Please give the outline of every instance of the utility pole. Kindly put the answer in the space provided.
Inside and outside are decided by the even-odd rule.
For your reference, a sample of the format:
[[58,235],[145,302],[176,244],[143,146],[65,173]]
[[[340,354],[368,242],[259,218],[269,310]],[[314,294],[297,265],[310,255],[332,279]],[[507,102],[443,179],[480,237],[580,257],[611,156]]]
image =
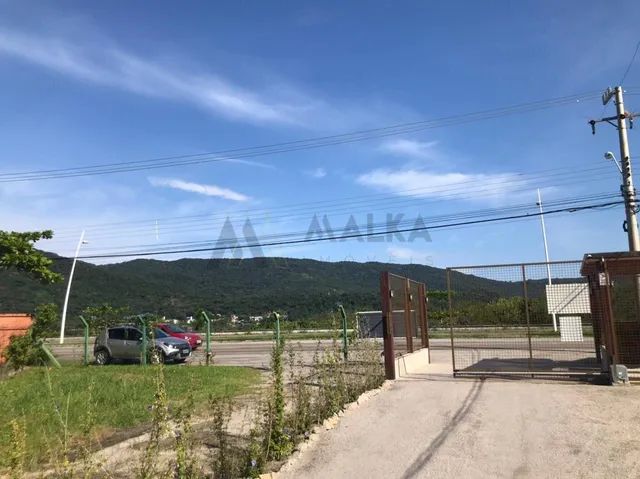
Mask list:
[[637,210],[635,196],[635,189],[633,185],[631,162],[627,134],[626,113],[624,109],[623,94],[622,86],[615,87],[615,93],[618,122],[618,128],[622,169],[623,184],[622,184],[627,221],[627,228],[629,247],[629,251],[640,251],[640,239],[638,235],[638,227],[636,214]]
[[[637,208],[635,194],[635,189],[633,185],[631,162],[627,134],[627,119],[629,119],[631,129],[633,125],[634,114],[625,112],[623,97],[623,90],[621,86],[618,86],[613,89],[609,88],[603,93],[602,98],[603,105],[607,104],[611,98],[615,96],[616,111],[616,116],[588,121],[592,129],[592,133],[595,134],[595,123],[606,122],[616,127],[619,135],[621,169],[622,179],[621,189],[625,204],[626,218],[624,229],[628,235],[629,251],[634,252],[640,251],[640,239],[638,234],[637,215]],[[616,123],[612,123],[615,119]]]
[[[538,187],[537,192],[538,201],[537,204],[539,208],[544,247],[546,263],[547,274],[548,284],[550,287],[552,284],[552,279],[550,266],[549,261],[549,256],[547,240],[543,209],[540,191]],[[553,324],[554,332],[557,332],[557,323],[556,314],[552,312],[552,320]]]

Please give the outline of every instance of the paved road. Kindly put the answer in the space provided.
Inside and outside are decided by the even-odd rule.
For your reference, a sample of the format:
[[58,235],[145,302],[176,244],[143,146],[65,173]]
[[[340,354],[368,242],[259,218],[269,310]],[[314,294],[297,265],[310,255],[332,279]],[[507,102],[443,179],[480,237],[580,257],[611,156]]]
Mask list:
[[[515,339],[480,339],[465,338],[456,340],[456,367],[460,369],[481,367],[485,370],[497,368],[521,370],[526,364],[528,356],[528,342]],[[578,368],[582,359],[594,357],[594,349],[590,341],[575,343],[564,343],[552,338],[536,338],[533,343],[535,360],[540,369],[559,370],[565,367]],[[273,343],[269,341],[226,341],[212,343],[215,364],[236,365],[260,368],[268,368],[270,361],[270,355]],[[55,341],[50,342],[54,354],[60,359],[70,361],[81,361],[83,348],[81,338],[67,338],[65,345],[61,346]],[[305,363],[310,363],[316,350],[327,348],[331,344],[331,340],[291,340],[287,344],[294,349]],[[431,339],[430,343],[432,354],[439,353],[446,357],[450,356],[450,339]],[[205,362],[204,347],[194,351],[190,364],[201,364]],[[396,343],[396,352],[405,351],[404,340],[398,339]],[[585,367],[592,370],[594,365],[589,363]],[[91,359],[93,342],[90,342],[90,355]],[[555,359],[555,364],[548,360]]]
[[[373,398],[345,414],[335,429],[322,432],[291,466],[286,466],[278,479],[402,478],[585,478],[640,477],[640,442],[637,433],[640,427],[640,395],[635,387],[608,387],[574,383],[453,379],[448,375],[416,374],[407,380],[399,380]],[[451,365],[442,363],[434,366],[444,373]]]
[[[273,345],[271,341],[225,341],[221,342],[213,342],[212,347],[214,363],[222,365],[235,365],[262,368],[268,368]],[[54,341],[50,341],[50,346],[55,356],[64,361],[82,361],[83,345],[80,338],[68,338],[63,346]],[[332,340],[306,340],[296,341],[290,340],[287,344],[287,348],[292,348],[304,362],[311,362],[316,351],[325,349],[331,345]],[[205,363],[204,346],[195,351],[189,362],[193,364]],[[90,359],[93,359],[93,341],[91,341],[89,351]]]

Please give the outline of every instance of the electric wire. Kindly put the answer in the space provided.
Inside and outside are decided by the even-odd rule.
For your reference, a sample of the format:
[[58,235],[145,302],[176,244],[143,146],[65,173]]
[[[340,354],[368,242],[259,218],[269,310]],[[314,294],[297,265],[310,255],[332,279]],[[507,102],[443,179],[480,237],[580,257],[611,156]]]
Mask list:
[[0,174],[0,183],[68,178],[82,176],[89,176],[163,168],[242,159],[312,149],[416,132],[423,130],[492,119],[508,115],[535,111],[578,102],[597,97],[594,92],[571,95],[476,112],[448,116],[430,120],[425,120],[342,134],[311,138],[255,147],[233,149],[206,153],[163,157],[152,159],[44,170],[37,170]]
[[[438,188],[420,189],[420,193],[405,196],[385,195],[370,200],[366,198],[343,201],[308,203],[309,206],[300,206],[278,207],[271,209],[245,210],[232,214],[210,214],[168,218],[162,218],[125,222],[98,224],[82,228],[96,235],[109,235],[110,231],[117,235],[122,231],[147,233],[157,226],[159,231],[165,233],[187,227],[192,224],[214,226],[223,224],[228,218],[230,222],[243,221],[250,217],[253,223],[263,220],[271,222],[280,219],[301,217],[321,211],[328,214],[334,214],[341,211],[348,212],[357,212],[360,205],[370,210],[379,207],[422,205],[431,204],[451,199],[476,199],[502,195],[501,190],[512,192],[519,187],[534,183],[538,186],[559,186],[568,182],[576,184],[602,179],[602,172],[608,171],[607,166],[584,170],[578,175],[555,174],[538,176],[534,175],[484,183],[476,187],[470,187],[466,185],[476,183],[477,180],[442,185]],[[77,228],[56,230],[56,238],[70,238],[76,235]],[[281,214],[272,214],[279,209],[285,209]],[[566,175],[552,182],[548,180]]]
[[[577,212],[621,204],[624,201],[611,201],[603,203],[579,206],[574,206],[548,210],[542,213],[538,212],[518,214],[493,218],[487,218],[450,223],[429,225],[372,232],[347,234],[340,236],[341,240],[405,233],[428,230],[438,230],[456,226],[491,223],[508,220],[546,215],[552,215],[564,212]],[[97,259],[154,256],[173,254],[182,254],[204,252],[224,251],[230,248],[227,246],[216,246],[212,247],[175,249],[171,250],[127,252],[110,254],[84,255],[77,257],[82,260]],[[320,237],[318,238],[302,238],[265,242],[257,242],[249,244],[236,244],[233,249],[262,248],[262,247],[335,241],[335,237]]]

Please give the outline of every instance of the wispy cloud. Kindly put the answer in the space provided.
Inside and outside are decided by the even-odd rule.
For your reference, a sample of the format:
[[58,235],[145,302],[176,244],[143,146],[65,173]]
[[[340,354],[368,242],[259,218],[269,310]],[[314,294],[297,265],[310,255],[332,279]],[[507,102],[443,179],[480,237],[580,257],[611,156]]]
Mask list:
[[200,194],[208,196],[218,197],[234,201],[242,202],[247,201],[251,198],[250,197],[232,190],[214,185],[203,184],[181,180],[180,179],[164,178],[150,177],[148,179],[151,185],[159,187],[166,187]]
[[11,56],[76,79],[117,88],[146,96],[162,98],[190,103],[219,115],[234,119],[255,122],[268,122],[294,124],[299,122],[299,114],[307,108],[295,101],[300,99],[282,98],[272,93],[268,94],[248,90],[216,75],[186,71],[182,68],[152,61],[115,47],[95,47],[86,42],[34,35],[0,28],[0,55]]
[[458,197],[467,197],[472,194],[479,197],[494,196],[500,196],[520,189],[523,185],[523,178],[519,175],[510,173],[488,174],[438,173],[422,170],[408,168],[399,170],[377,169],[361,175],[355,180],[360,184],[393,192],[399,195],[429,198],[450,197],[454,199]]
[[424,142],[413,140],[399,138],[386,141],[380,146],[380,150],[397,156],[415,159],[433,159],[436,155],[435,146],[436,148],[437,143],[436,141]]
[[327,172],[324,168],[320,167],[319,167],[312,170],[305,171],[307,172],[304,173],[313,178],[319,179],[323,178],[327,176]]

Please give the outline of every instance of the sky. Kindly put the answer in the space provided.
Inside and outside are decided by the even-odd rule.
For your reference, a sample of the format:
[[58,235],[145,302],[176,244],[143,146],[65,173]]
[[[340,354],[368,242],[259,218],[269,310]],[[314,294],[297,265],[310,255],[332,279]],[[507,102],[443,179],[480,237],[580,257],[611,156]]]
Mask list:
[[[516,205],[535,214],[538,187],[546,204],[599,194],[617,195],[620,181],[616,166],[602,157],[609,149],[619,157],[616,130],[601,123],[594,137],[586,121],[614,113],[614,105],[602,106],[600,91],[619,84],[639,41],[640,2],[618,1],[618,16],[603,1],[443,2],[182,2],[4,1],[0,3],[0,174],[71,168],[251,148],[473,113],[577,94],[590,94],[555,107],[471,121],[472,117],[454,119],[437,128],[424,128],[360,141],[163,168],[38,181],[0,182],[0,229],[19,231],[53,229],[54,239],[38,243],[39,248],[73,256],[81,231],[86,230],[81,255],[213,247],[220,238],[236,237],[239,244],[268,243],[279,239],[365,233],[369,224],[388,229],[426,225],[427,232],[216,252],[206,251],[155,256],[159,258],[280,256],[333,261],[375,261],[445,266],[542,261],[544,256],[539,216],[516,221],[429,229],[430,225],[455,223],[467,213],[488,210],[505,217]],[[545,216],[551,260],[579,259],[586,253],[627,249],[622,206]],[[623,84],[627,110],[640,109],[640,57],[631,66]],[[639,145],[637,129],[629,131],[632,158]],[[96,264],[129,258],[101,258]]]

